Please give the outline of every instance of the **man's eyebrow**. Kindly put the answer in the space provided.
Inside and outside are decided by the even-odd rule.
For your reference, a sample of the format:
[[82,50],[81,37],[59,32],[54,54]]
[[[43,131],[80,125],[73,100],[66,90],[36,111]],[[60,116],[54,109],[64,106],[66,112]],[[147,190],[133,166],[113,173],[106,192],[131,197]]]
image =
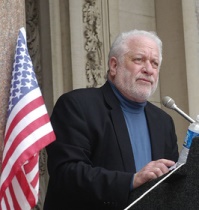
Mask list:
[[128,57],[140,56],[144,56],[146,55],[142,52],[129,52],[131,53],[126,53],[126,55],[130,56]]

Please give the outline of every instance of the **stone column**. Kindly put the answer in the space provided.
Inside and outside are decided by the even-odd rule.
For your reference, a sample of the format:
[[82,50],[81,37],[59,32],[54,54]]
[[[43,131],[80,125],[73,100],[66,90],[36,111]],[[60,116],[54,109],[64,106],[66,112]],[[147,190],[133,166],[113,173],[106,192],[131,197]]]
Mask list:
[[107,60],[109,48],[110,44],[109,45],[110,40],[109,38],[110,34],[108,22],[107,23],[109,13],[108,2],[107,0],[85,0],[79,1],[69,0],[70,22],[71,48],[71,57],[72,75],[73,89],[84,87],[99,87],[103,84],[105,80],[105,76],[107,69]]
[[187,84],[188,93],[189,109],[189,113],[191,117],[195,119],[197,117],[195,116],[199,114],[199,107],[198,109],[199,103],[198,85],[199,81],[199,0],[191,0],[189,1],[183,0],[182,3],[183,16],[184,30],[185,53],[186,61]]
[[[156,15],[156,23],[157,33],[161,39],[163,43],[163,60],[160,73],[160,97],[169,96],[173,98],[178,106],[186,113],[188,114],[188,98],[187,87],[186,66],[186,62],[184,42],[184,36],[182,14],[182,0],[159,0],[155,1]],[[179,149],[181,149],[189,122],[185,120],[176,112],[170,109],[165,108],[162,104],[162,108],[171,115],[174,120],[175,125],[179,144]]]
[[[3,140],[3,136],[6,120],[6,115],[8,102],[10,83],[12,66],[17,38],[19,29],[25,26],[25,4],[24,0],[0,0],[0,162],[2,159]],[[0,164],[1,167],[1,161]]]

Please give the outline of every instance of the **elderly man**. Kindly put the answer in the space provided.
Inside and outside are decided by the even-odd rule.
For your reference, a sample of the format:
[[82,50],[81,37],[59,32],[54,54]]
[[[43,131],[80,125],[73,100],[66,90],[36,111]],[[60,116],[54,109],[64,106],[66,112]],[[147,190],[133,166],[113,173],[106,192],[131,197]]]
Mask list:
[[83,209],[88,210],[109,209],[120,210],[127,206],[129,194],[137,187],[168,172],[168,167],[174,165],[178,158],[177,138],[176,137],[174,124],[172,118],[162,110],[146,100],[153,94],[157,87],[162,57],[162,43],[155,33],[137,30],[133,30],[128,32],[120,34],[112,45],[109,55],[109,68],[106,83],[100,88],[78,89],[62,95],[58,100],[54,108],[51,120],[56,136],[56,141],[51,144],[47,147],[48,157],[48,166],[50,178],[45,203],[45,210],[57,209],[62,210],[72,210]]

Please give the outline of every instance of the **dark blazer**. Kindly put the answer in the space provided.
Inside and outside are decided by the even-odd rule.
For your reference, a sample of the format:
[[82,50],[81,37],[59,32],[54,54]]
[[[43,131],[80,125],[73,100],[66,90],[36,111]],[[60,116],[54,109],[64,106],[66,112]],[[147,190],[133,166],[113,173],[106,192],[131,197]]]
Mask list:
[[[57,139],[47,147],[48,159],[48,167],[50,178],[46,197],[44,210],[73,210],[86,209],[84,210],[111,209],[122,209],[127,206],[128,199],[130,190],[130,186],[135,169],[134,159],[128,132],[120,105],[108,82],[100,88],[91,88],[75,90],[61,96],[58,100],[54,108],[51,120]],[[165,158],[177,161],[178,155],[177,140],[173,121],[171,117],[159,108],[148,102],[145,108],[146,116],[151,140],[152,158],[154,160]]]

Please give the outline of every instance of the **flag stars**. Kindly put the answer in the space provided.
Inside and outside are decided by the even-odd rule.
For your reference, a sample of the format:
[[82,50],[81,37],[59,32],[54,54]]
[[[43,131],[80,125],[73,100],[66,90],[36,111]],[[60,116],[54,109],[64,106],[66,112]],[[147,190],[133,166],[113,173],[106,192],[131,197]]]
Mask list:
[[9,107],[8,108],[9,112],[12,110],[16,103],[30,91],[38,87],[38,85],[31,59],[29,55],[26,43],[23,37],[21,37],[18,41],[18,46],[17,44],[13,67],[12,84],[10,95]]
[[19,91],[17,92],[16,92],[15,96],[18,98],[20,98],[21,95],[24,95]]
[[8,110],[11,110],[13,106],[11,102],[11,100],[8,107]]
[[[17,83],[19,84],[16,84],[16,89],[18,90],[22,89],[20,88],[23,87],[21,83]],[[21,93],[21,95],[22,95],[22,94]]]
[[27,78],[29,80],[33,79],[32,75],[31,74],[27,75],[26,79]]
[[20,65],[17,70],[18,70],[19,73],[23,72],[23,70],[24,70],[22,65],[20,63]]
[[16,80],[19,81],[20,81],[24,78],[23,77],[21,73],[20,75],[18,75]]
[[[24,46],[22,46],[22,50],[20,50],[20,55],[24,57],[27,53],[26,52],[24,48]],[[24,44],[23,43],[23,45],[24,45]]]
[[10,89],[10,97],[11,95],[15,89],[13,86],[13,84]]
[[25,85],[26,87],[30,89],[30,88],[34,86],[31,84],[31,80],[30,82],[26,82]]

